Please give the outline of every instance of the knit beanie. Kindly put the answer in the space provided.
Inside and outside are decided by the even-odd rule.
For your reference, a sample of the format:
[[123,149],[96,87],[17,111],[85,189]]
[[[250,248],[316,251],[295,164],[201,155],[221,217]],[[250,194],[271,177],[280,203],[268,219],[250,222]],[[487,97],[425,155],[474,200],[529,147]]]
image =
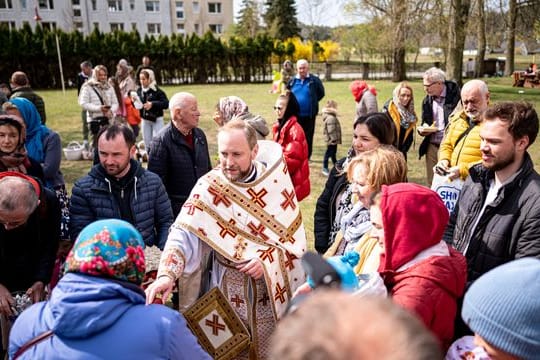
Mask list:
[[145,271],[144,243],[140,234],[131,224],[125,221],[116,219],[110,219],[96,221],[86,226],[79,235],[66,260],[65,271],[69,272],[86,274],[98,277],[109,278],[130,282],[139,285],[143,282]]
[[540,260],[532,258],[523,258],[500,266],[488,272],[475,281],[465,295],[462,310],[462,318],[472,331],[481,337],[488,343],[496,348],[523,359],[531,359],[538,358],[540,350]]

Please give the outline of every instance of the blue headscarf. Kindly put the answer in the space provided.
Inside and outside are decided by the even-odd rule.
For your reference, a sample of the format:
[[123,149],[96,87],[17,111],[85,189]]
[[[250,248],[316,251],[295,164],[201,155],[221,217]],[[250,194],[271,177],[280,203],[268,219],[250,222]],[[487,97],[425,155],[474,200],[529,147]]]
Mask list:
[[18,97],[16,98],[10,99],[10,102],[16,106],[20,113],[26,125],[26,146],[29,157],[40,163],[44,162],[43,140],[49,134],[49,129],[41,123],[41,118],[35,106],[32,102],[25,98]]

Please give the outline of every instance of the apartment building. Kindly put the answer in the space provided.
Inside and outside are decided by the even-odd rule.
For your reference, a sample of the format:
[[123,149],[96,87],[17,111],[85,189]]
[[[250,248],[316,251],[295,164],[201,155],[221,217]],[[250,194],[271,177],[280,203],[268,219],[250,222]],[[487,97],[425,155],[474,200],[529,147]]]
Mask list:
[[154,35],[189,34],[193,33],[201,35],[209,30],[218,35],[223,33],[227,27],[233,23],[233,0],[186,0],[182,1],[160,0],[0,0],[0,24],[12,28],[21,28],[26,22],[33,28],[39,22],[43,27],[52,28],[58,28],[68,32],[75,30],[87,35],[96,28],[103,32],[118,30],[129,31],[136,30],[143,36],[147,34]]

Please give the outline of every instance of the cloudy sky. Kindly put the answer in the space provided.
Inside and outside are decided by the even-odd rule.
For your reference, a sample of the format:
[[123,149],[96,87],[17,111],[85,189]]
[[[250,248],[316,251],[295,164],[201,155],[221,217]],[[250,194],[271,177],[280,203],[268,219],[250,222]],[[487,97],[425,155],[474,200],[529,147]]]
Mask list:
[[[346,15],[343,10],[343,5],[346,0],[296,0],[298,17],[300,21],[307,24],[332,26],[345,25],[358,22],[358,20]],[[234,0],[235,14],[237,14],[241,7],[242,0]]]

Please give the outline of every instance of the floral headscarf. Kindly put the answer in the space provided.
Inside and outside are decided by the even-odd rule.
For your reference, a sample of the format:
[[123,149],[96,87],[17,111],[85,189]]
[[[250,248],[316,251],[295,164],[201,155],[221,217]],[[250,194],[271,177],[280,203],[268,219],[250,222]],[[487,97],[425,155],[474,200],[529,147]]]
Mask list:
[[141,85],[142,91],[145,92],[151,89],[155,91],[157,90],[157,86],[155,78],[155,74],[154,74],[153,70],[147,68],[141,70],[141,74],[144,73],[148,74],[149,81],[149,85],[146,88]]
[[11,103],[16,106],[22,117],[26,126],[26,147],[29,157],[40,163],[44,161],[43,139],[49,134],[49,129],[41,123],[41,118],[37,109],[33,103],[27,99],[18,97],[10,100]]
[[240,116],[246,114],[248,111],[248,107],[246,103],[240,98],[236,96],[228,96],[220,98],[218,105],[218,110],[222,115],[223,119],[223,123],[227,123],[234,117]]
[[98,77],[99,70],[100,71],[105,71],[106,75],[108,72],[107,68],[103,65],[96,65],[93,70],[91,78],[88,80],[86,84],[94,87],[104,91],[109,89],[111,87],[110,86],[107,79],[104,81],[100,81]]
[[81,273],[99,277],[115,279],[141,285],[144,277],[145,271],[144,243],[140,234],[132,225],[125,221],[117,219],[97,220],[86,226],[81,232],[67,258],[65,268],[65,272]]

